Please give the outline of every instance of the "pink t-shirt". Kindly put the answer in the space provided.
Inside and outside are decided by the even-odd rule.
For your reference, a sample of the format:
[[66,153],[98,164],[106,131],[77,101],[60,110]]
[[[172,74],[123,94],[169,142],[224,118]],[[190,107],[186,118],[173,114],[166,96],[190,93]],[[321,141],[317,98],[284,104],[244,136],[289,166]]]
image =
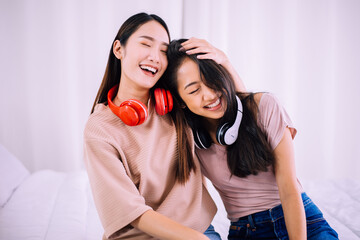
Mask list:
[[199,232],[204,232],[209,226],[217,210],[215,205],[203,183],[200,164],[195,154],[194,147],[192,151],[197,170],[192,172],[188,181],[184,184],[178,183],[175,178],[175,165],[178,160],[177,136],[175,126],[169,115],[161,116],[155,113],[154,106],[148,105],[149,115],[147,120],[141,125],[132,127],[125,125],[105,104],[97,104],[94,113],[90,115],[84,131],[84,158],[96,207],[101,221],[105,231],[103,239],[155,239],[133,227],[129,224],[147,211],[151,209]]
[[[280,204],[280,199],[275,177],[271,168],[266,172],[261,172],[256,175],[250,175],[244,178],[232,176],[228,168],[226,147],[213,143],[209,149],[195,149],[200,160],[203,174],[212,181],[214,186],[220,194],[230,220],[235,221],[239,218],[254,213],[266,210],[276,206]],[[296,131],[286,111],[280,104],[274,95],[268,93],[264,93],[261,98],[259,103],[258,124],[263,131],[267,132],[268,141],[274,150],[282,138],[285,128],[288,127],[294,139]],[[300,190],[301,186],[299,182]]]

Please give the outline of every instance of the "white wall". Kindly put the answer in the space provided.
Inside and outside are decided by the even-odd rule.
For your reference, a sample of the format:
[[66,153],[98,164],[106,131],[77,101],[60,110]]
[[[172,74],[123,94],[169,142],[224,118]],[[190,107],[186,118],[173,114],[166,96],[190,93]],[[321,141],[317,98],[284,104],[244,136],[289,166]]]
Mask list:
[[168,23],[172,38],[189,37],[194,36],[206,39],[226,52],[239,72],[249,90],[274,92],[285,106],[297,127],[298,133],[295,141],[297,168],[300,178],[360,177],[360,145],[357,137],[360,133],[360,114],[357,110],[360,103],[359,89],[360,71],[360,27],[360,1],[354,0],[261,0],[178,0],[86,1],[24,0],[2,1],[0,3],[0,77],[0,142],[18,157],[32,171],[47,168],[63,171],[82,169],[82,132],[102,77],[112,41],[123,21],[131,15],[141,11],[158,14]]
[[1,79],[1,92],[0,143],[4,145],[20,159],[31,170],[49,168],[64,171],[70,171],[79,169],[83,166],[82,157],[82,132],[103,75],[112,41],[121,25],[129,16],[142,11],[161,15],[168,25],[172,35],[180,35],[182,12],[182,2],[161,0],[153,1],[75,1],[69,0],[61,1],[49,0],[20,1],[0,1],[1,51],[0,69]]

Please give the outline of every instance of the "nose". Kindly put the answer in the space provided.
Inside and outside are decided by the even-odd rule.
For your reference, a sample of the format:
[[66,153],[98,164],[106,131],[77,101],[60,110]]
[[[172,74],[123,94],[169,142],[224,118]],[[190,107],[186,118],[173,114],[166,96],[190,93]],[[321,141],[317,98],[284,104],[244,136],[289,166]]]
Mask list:
[[154,61],[152,62],[159,63],[160,61],[160,50],[154,47],[153,47],[149,53],[149,57],[148,55],[149,60]]
[[212,89],[208,87],[205,84],[203,87],[203,97],[204,101],[215,100],[213,99],[217,98],[217,96],[216,92]]

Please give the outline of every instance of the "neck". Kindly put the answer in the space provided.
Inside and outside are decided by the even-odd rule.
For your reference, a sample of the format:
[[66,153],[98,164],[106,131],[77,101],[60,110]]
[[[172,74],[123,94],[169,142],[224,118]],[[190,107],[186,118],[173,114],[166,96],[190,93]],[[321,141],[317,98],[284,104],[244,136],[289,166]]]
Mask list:
[[150,92],[148,88],[143,88],[131,83],[128,81],[120,81],[120,82],[116,98],[114,99],[114,103],[115,105],[119,105],[123,102],[130,99],[135,99],[140,101],[145,104],[146,107],[149,99],[150,93]]
[[218,128],[219,122],[219,120],[217,119],[213,119],[205,118],[203,122],[206,130],[207,130],[211,138],[214,143],[219,144],[216,139],[216,133]]

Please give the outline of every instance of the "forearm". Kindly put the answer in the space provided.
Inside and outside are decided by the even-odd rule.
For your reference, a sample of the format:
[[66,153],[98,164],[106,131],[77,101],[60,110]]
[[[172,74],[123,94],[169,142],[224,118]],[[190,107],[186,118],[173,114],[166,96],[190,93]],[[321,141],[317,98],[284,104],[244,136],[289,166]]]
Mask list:
[[306,220],[305,213],[300,190],[298,186],[298,182],[296,176],[294,156],[294,152],[291,133],[289,129],[286,129],[282,138],[280,142],[276,148],[275,147],[274,153],[276,160],[275,167],[275,171],[276,181],[279,188],[279,194],[283,209],[286,227],[288,232],[290,240],[299,239],[306,239]]
[[306,233],[306,218],[302,200],[301,198],[301,194],[299,192],[295,192],[290,194],[286,194],[286,196],[282,196],[281,199],[287,231],[289,236],[289,239],[293,240],[296,239],[305,239],[307,238]]
[[191,38],[183,43],[182,44],[182,50],[186,51],[186,53],[190,55],[193,54],[200,54],[196,57],[199,59],[210,59],[221,65],[226,68],[233,78],[235,86],[235,90],[239,92],[246,92],[245,86],[242,80],[224,52],[216,48],[209,43],[203,39]]
[[173,240],[191,239],[208,240],[208,239],[205,235],[190,228],[184,226],[168,218],[167,217],[152,210],[150,210],[141,215],[141,216],[131,223],[132,226],[152,236],[160,239]]

